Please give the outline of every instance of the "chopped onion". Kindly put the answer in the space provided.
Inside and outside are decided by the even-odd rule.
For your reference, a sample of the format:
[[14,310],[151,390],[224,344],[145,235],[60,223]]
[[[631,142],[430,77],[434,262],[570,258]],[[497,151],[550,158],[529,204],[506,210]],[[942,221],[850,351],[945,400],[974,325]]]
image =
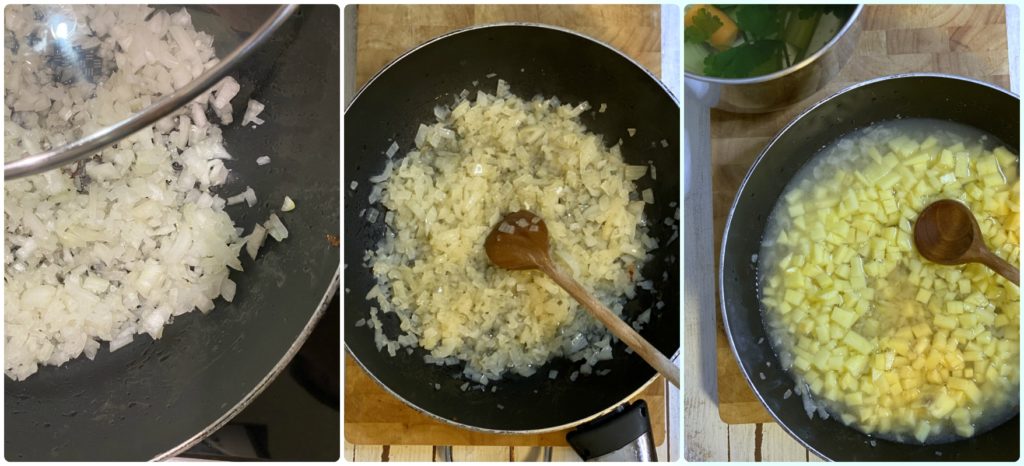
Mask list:
[[252,188],[248,187],[244,193],[245,197],[245,201],[249,207],[252,207],[256,204],[257,200],[255,192]]
[[261,166],[269,164],[271,162],[271,158],[268,156],[261,156],[256,159],[256,163]]
[[218,109],[225,108],[238,93],[240,90],[240,85],[233,77],[229,76],[223,79],[217,87],[214,95],[213,108]]
[[287,229],[276,214],[271,214],[267,222],[264,223],[267,233],[278,242],[282,241],[287,238],[289,233]]
[[258,252],[265,240],[267,235],[267,230],[261,225],[258,224],[254,226],[253,230],[247,238],[245,244],[246,251],[251,258],[255,260]]
[[281,209],[282,212],[289,212],[295,209],[296,206],[293,200],[289,196],[285,196]]
[[243,126],[253,123],[257,125],[262,125],[265,121],[257,117],[264,109],[265,105],[255,100],[251,99],[248,102],[241,124]]

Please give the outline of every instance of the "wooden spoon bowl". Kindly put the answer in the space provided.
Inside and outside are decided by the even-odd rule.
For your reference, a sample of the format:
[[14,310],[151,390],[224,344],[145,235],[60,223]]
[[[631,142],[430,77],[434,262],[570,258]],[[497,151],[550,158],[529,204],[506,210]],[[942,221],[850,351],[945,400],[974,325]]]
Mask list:
[[1019,270],[989,250],[985,243],[979,226],[973,214],[965,204],[949,199],[943,199],[928,205],[920,214],[914,225],[914,243],[919,253],[928,260],[942,265],[961,265],[969,263],[981,263],[1019,286]]
[[485,251],[493,264],[506,270],[521,270],[540,269],[565,290],[622,341],[639,355],[649,364],[676,386],[680,386],[679,368],[656,348],[586,291],[579,283],[556,267],[551,259],[548,231],[544,222],[540,217],[528,211],[522,210],[507,215],[492,230],[485,241]]

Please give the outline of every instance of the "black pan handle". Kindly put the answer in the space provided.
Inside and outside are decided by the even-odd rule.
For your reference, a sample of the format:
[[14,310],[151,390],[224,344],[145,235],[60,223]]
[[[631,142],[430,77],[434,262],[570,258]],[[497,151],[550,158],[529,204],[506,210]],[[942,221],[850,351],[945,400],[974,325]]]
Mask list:
[[644,400],[639,400],[628,405],[619,406],[615,411],[596,420],[588,423],[567,434],[566,438],[568,442],[584,461],[657,461],[648,408]]

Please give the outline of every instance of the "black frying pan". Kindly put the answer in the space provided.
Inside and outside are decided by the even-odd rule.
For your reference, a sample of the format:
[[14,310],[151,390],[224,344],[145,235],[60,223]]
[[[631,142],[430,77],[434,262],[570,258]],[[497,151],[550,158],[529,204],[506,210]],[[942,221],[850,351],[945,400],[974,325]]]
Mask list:
[[985,83],[947,75],[903,75],[878,79],[846,90],[813,106],[780,132],[756,160],[736,195],[723,238],[719,281],[720,299],[726,332],[741,369],[756,394],[780,425],[809,449],[827,459],[847,461],[950,461],[1016,460],[1019,456],[1019,415],[990,431],[966,440],[941,445],[921,446],[898,443],[870,437],[835,420],[808,419],[799,396],[783,397],[794,385],[791,376],[782,369],[762,322],[757,285],[757,270],[750,257],[759,252],[768,216],[789,180],[821,148],[846,134],[874,123],[901,117],[935,118],[969,125],[994,135],[1015,150],[1020,146],[1019,97]]
[[[498,78],[508,80],[513,92],[526,99],[538,94],[558,97],[563,102],[589,101],[595,109],[582,117],[589,130],[601,134],[610,146],[622,137],[624,158],[634,164],[656,163],[658,181],[646,177],[639,181],[639,189],[652,188],[658,201],[644,210],[655,235],[663,246],[653,252],[654,257],[641,272],[656,282],[657,295],[642,293],[624,308],[627,322],[660,299],[666,303],[641,334],[665,354],[672,355],[679,349],[679,240],[667,242],[674,232],[662,221],[675,215],[679,199],[679,108],[673,96],[647,72],[614,49],[576,33],[537,25],[509,24],[468,29],[437,38],[394,61],[366,85],[345,113],[345,288],[345,343],[354,358],[384,387],[410,405],[440,419],[474,429],[505,432],[541,431],[574,425],[612,408],[651,382],[654,372],[639,356],[626,354],[621,342],[614,346],[615,359],[597,364],[596,370],[611,369],[609,376],[581,376],[574,383],[567,380],[575,365],[564,359],[553,360],[531,377],[510,376],[497,383],[497,392],[460,391],[462,365],[443,367],[424,363],[421,348],[409,355],[403,350],[394,358],[376,349],[372,330],[354,323],[368,317],[369,302],[364,298],[376,281],[363,263],[364,251],[373,249],[385,231],[382,214],[374,224],[360,216],[372,187],[368,177],[381,173],[386,163],[385,151],[393,138],[405,154],[412,146],[418,124],[435,120],[433,109],[438,103],[449,104],[463,89],[474,90],[473,80],[493,95]],[[385,314],[385,332],[394,337],[398,318]],[[548,379],[549,370],[559,370],[557,380]],[[602,102],[609,106],[605,114],[596,112]],[[638,128],[635,138],[628,137],[627,128]],[[347,189],[352,181],[359,182],[355,191]]]
[[[252,210],[243,205],[228,207],[229,214],[246,232],[280,208],[284,195],[294,198],[297,209],[280,215],[291,235],[281,244],[269,239],[254,263],[243,251],[244,273],[232,272],[238,291],[232,304],[220,300],[208,316],[195,311],[176,318],[157,341],[138,335],[133,343],[111,354],[104,345],[93,362],[83,357],[59,367],[46,367],[23,382],[5,382],[5,453],[7,460],[141,460],[178,454],[236,414],[272,380],[298,350],[337,288],[339,250],[324,237],[338,234],[339,99],[339,11],[337,6],[302,7],[270,40],[233,73],[243,90],[234,100],[235,120],[239,120],[249,97],[265,102],[264,125],[255,130],[235,124],[223,128],[227,148],[236,159],[226,164],[233,170],[228,182],[220,191],[231,196],[252,185],[260,201]],[[270,155],[272,164],[259,167],[254,160],[261,155]],[[202,6],[192,16],[202,16]]]

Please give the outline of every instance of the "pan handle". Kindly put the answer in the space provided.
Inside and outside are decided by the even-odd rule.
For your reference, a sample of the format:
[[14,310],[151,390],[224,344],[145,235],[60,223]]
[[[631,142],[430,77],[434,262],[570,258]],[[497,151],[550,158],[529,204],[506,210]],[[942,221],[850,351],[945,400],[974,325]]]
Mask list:
[[582,426],[566,435],[566,440],[584,461],[657,461],[648,408],[644,400],[639,400],[627,405],[619,406],[614,412]]

